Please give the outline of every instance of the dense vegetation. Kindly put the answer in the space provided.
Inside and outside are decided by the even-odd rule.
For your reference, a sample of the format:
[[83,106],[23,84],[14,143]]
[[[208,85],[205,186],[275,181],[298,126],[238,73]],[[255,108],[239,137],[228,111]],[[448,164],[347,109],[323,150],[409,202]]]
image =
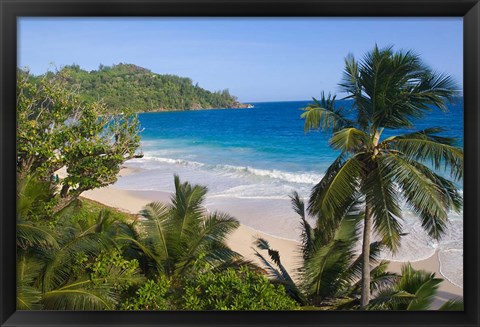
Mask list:
[[236,97],[232,96],[227,89],[222,91],[210,92],[193,83],[191,79],[177,76],[156,74],[149,70],[132,64],[119,64],[111,66],[100,65],[99,69],[90,71],[83,70],[77,65],[66,66],[60,72],[67,74],[69,84],[79,89],[83,100],[88,103],[92,103],[101,99],[110,109],[121,110],[129,108],[135,112],[201,109],[212,108],[234,108],[245,106],[238,102]]
[[[431,273],[415,270],[408,264],[404,266],[400,275],[387,272],[388,262],[377,259],[382,246],[394,250],[399,243],[401,235],[399,200],[405,200],[422,220],[424,228],[435,238],[445,231],[447,209],[461,209],[462,200],[454,184],[426,167],[423,162],[431,159],[433,167],[448,166],[454,177],[461,178],[463,171],[463,152],[453,144],[454,140],[436,135],[442,130],[437,128],[381,140],[382,129],[410,126],[410,117],[420,117],[430,104],[441,107],[452,92],[449,78],[434,75],[409,53],[395,53],[375,48],[360,64],[348,57],[344,86],[356,103],[357,121],[344,117],[332,98],[323,98],[307,109],[304,115],[306,129],[319,128],[333,131],[331,145],[342,153],[312,192],[308,205],[295,193],[291,196],[293,209],[299,216],[302,229],[298,274],[294,279],[280,261],[280,254],[261,238],[254,243],[262,268],[227,247],[226,238],[239,224],[235,218],[223,212],[207,212],[203,206],[208,188],[182,181],[175,175],[171,203],[150,203],[137,215],[126,214],[79,197],[83,191],[106,186],[115,182],[122,163],[134,155],[139,143],[137,116],[121,108],[108,107],[72,89],[72,72],[89,75],[75,66],[39,79],[19,70],[17,93],[18,132],[17,137],[17,309],[22,310],[280,310],[312,309],[424,310],[429,308],[441,280]],[[354,252],[362,222],[364,227],[362,254]],[[140,69],[129,65],[102,67],[101,71]],[[441,309],[462,310],[462,302],[449,301]],[[382,238],[374,242],[370,240],[372,220],[374,229]],[[404,199],[399,199],[393,185],[402,188]],[[66,168],[67,176],[57,177],[59,168]]]
[[216,213],[204,216],[201,209],[205,194],[205,188],[175,180],[176,191],[173,196],[171,204],[152,203],[140,214],[143,219],[116,211],[85,199],[78,200],[75,204],[56,214],[54,219],[48,215],[32,220],[30,213],[40,206],[48,204],[44,199],[48,199],[47,182],[29,177],[19,188],[18,199],[19,205],[17,223],[17,308],[21,310],[47,309],[52,310],[232,310],[296,309],[299,305],[287,295],[283,287],[273,285],[259,269],[228,248],[224,242],[226,235],[238,226],[238,222],[226,214]]

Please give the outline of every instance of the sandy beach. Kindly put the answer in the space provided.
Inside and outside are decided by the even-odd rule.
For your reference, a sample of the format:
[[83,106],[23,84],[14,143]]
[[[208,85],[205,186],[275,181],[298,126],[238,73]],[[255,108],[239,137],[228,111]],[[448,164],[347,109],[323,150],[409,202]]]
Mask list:
[[[259,263],[258,258],[254,254],[253,243],[258,236],[267,240],[272,248],[280,252],[282,262],[292,276],[295,277],[295,271],[299,264],[298,241],[273,236],[253,228],[242,223],[239,228],[230,235],[227,243],[233,250],[241,254],[245,257],[255,262]],[[119,189],[114,186],[110,186],[85,192],[81,196],[127,212],[136,213],[142,209],[146,204],[155,201],[166,202],[170,202],[170,194],[166,192],[154,191],[130,191]],[[450,299],[463,297],[463,289],[453,284],[444,278],[444,280],[440,285],[438,294],[432,306],[432,310],[437,308]],[[440,264],[436,254],[425,260],[412,262],[412,266],[416,269],[423,269],[427,271],[434,272],[437,277],[443,278],[440,272]],[[402,262],[391,262],[390,267],[390,271],[399,273],[401,270]],[[134,174],[136,170],[129,168],[123,168],[119,176],[125,176],[129,174]],[[234,215],[237,217],[243,213],[236,209]],[[249,213],[249,208],[244,208],[243,212],[247,216]],[[211,210],[216,208],[207,208]]]

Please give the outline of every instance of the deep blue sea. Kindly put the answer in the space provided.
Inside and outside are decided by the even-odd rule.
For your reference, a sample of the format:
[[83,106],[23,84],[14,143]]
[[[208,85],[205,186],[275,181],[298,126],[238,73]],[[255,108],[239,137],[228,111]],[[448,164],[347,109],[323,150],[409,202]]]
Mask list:
[[[117,183],[117,187],[133,190],[144,190],[173,191],[173,173],[179,174],[181,179],[209,186],[209,204],[218,207],[231,201],[247,205],[253,201],[275,201],[278,206],[283,208],[279,215],[289,210],[288,196],[296,190],[304,197],[308,197],[310,190],[321,178],[325,170],[339,154],[328,147],[329,135],[321,132],[304,132],[304,122],[300,117],[302,110],[310,101],[294,101],[290,102],[269,102],[253,103],[254,109],[229,109],[152,113],[142,113],[139,117],[143,129],[141,147],[145,157],[129,161],[126,165],[143,170],[139,173],[121,178]],[[453,259],[463,255],[463,215],[452,214],[450,233],[439,243],[433,241],[423,234],[416,218],[405,208],[405,228],[411,239],[411,247],[405,246],[403,251],[393,259],[402,260],[419,260],[432,255],[436,248],[443,250],[444,273],[453,280],[459,271],[447,272],[454,265],[459,265],[460,260]],[[460,98],[450,105],[447,113],[434,110],[421,120],[417,121],[414,129],[393,132],[397,134],[437,126],[446,128],[445,134],[459,139],[459,145],[463,145],[463,102]],[[275,231],[267,231],[282,237],[297,239],[291,227]],[[242,222],[260,230],[265,225],[237,217]],[[339,101],[338,104],[350,109],[351,101]],[[383,138],[394,134],[390,131],[384,131]],[[453,281],[460,285],[464,275]],[[284,217],[285,224],[293,219]],[[296,217],[292,210],[288,215]]]

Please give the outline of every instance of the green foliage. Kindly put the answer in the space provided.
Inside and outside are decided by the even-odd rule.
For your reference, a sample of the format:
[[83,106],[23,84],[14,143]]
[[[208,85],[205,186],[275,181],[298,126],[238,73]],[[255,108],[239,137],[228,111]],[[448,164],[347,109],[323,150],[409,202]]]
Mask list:
[[[57,213],[77,198],[83,191],[105,186],[115,182],[122,163],[133,156],[140,142],[138,118],[125,112],[121,114],[107,109],[104,105],[98,102],[85,103],[77,92],[72,90],[64,73],[49,74],[41,78],[33,78],[28,72],[18,71],[17,88],[17,174],[20,184],[29,175],[51,182],[52,193],[50,201],[44,201],[51,213]],[[67,177],[57,180],[55,174],[62,167],[66,167]],[[37,213],[43,211],[35,209]]]
[[86,71],[77,66],[66,66],[61,70],[61,74],[68,74],[68,85],[81,91],[81,100],[86,103],[92,103],[101,99],[110,110],[118,110],[122,111],[130,107],[136,112],[200,109],[207,108],[229,108],[242,106],[234,96],[230,95],[228,90],[211,92],[193,84],[191,78],[184,78],[173,75],[162,75],[154,73],[147,69],[130,64],[117,64],[119,65],[107,66],[101,65],[98,70]]
[[102,251],[95,259],[92,263],[86,265],[86,268],[91,271],[90,278],[94,283],[108,283],[115,291],[122,291],[126,290],[130,287],[143,281],[143,277],[140,275],[140,271],[138,261],[134,259],[128,260],[123,257],[119,250],[114,249],[109,251]]
[[185,309],[192,310],[293,310],[298,308],[296,302],[286,295],[284,287],[280,285],[276,286],[270,283],[266,277],[245,267],[238,271],[231,269],[218,273],[209,272],[204,274],[200,274],[194,279],[187,279],[183,297]]
[[135,296],[129,298],[124,301],[121,305],[120,310],[165,310],[172,309],[172,306],[167,299],[167,293],[171,286],[169,280],[165,276],[161,275],[156,283],[154,280],[149,280],[144,284],[136,291]]

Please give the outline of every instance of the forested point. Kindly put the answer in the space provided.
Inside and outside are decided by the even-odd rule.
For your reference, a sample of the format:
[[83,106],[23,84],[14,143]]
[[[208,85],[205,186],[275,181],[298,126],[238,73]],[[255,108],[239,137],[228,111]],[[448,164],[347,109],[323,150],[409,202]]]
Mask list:
[[[101,100],[114,111],[122,110],[128,108],[136,112],[150,112],[184,110],[192,110],[218,108],[244,108],[249,106],[239,102],[236,97],[230,94],[228,89],[212,92],[202,88],[197,83],[193,84],[192,79],[168,74],[157,74],[148,69],[131,64],[121,64],[109,66],[100,65],[98,70],[87,71],[74,64],[64,67],[55,73],[51,72],[46,74],[63,74],[67,76],[68,83],[78,91],[85,102],[90,103]],[[38,80],[46,75],[35,76]]]

